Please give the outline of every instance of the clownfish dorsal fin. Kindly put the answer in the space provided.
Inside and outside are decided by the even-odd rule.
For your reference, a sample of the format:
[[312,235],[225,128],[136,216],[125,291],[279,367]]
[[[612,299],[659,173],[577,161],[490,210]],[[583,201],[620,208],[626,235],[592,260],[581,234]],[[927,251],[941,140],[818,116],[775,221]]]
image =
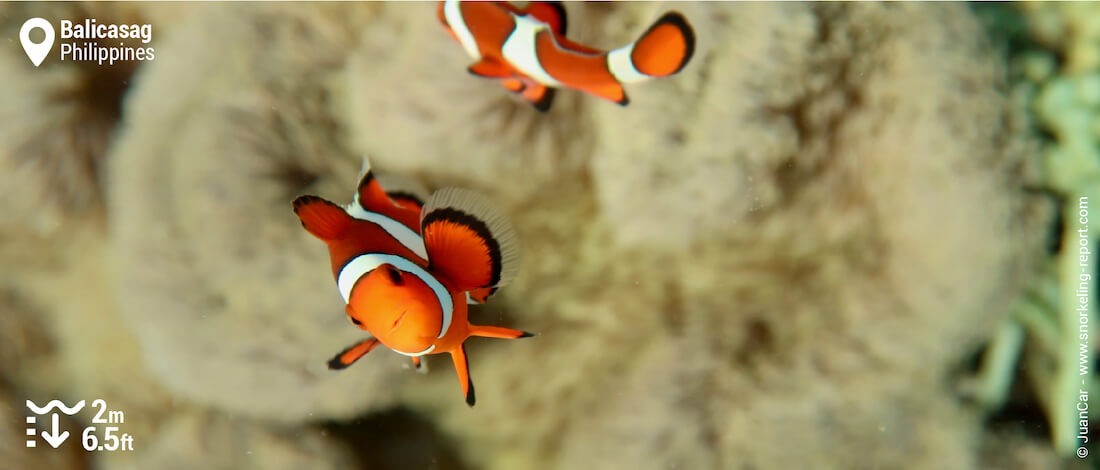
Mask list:
[[393,173],[379,171],[375,173],[375,179],[392,202],[408,207],[414,208],[418,210],[423,206],[429,195],[427,188],[416,180]]
[[528,14],[541,21],[548,24],[553,32],[561,36],[566,36],[567,26],[566,11],[561,1],[531,1],[524,9],[520,10],[520,14]]
[[421,231],[428,256],[430,270],[442,276],[458,291],[467,291],[483,288],[504,286],[514,278],[519,269],[520,255],[518,240],[515,230],[508,218],[485,198],[474,192],[457,188],[444,188],[433,193],[424,206],[421,213]]
[[503,64],[495,60],[488,57],[483,57],[482,59],[468,67],[468,72],[476,76],[487,78],[494,78],[501,79],[513,77],[512,71]]
[[350,216],[343,208],[318,196],[305,195],[297,197],[293,202],[293,208],[295,213],[299,218],[304,228],[315,236],[325,241],[337,240],[349,228],[353,225],[355,219]]
[[396,220],[415,232],[418,228],[419,210],[426,198],[426,189],[412,180],[394,175],[372,171],[369,161],[364,155],[359,182],[354,200],[347,209],[350,214],[357,218],[369,218],[368,213],[376,213]]
[[359,180],[355,197],[354,203],[366,211],[378,212],[388,207],[391,203],[382,187],[376,179],[368,157],[365,154],[362,159],[362,165],[359,174]]

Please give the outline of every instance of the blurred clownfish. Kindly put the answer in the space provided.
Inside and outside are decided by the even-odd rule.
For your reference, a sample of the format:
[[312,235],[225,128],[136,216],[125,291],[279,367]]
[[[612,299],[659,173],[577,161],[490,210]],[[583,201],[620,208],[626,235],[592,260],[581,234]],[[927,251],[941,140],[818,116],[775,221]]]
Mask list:
[[438,17],[450,34],[476,62],[467,69],[474,75],[499,80],[506,89],[519,94],[540,111],[547,111],[552,104],[555,88],[565,87],[580,90],[622,105],[630,103],[621,84],[639,82],[678,73],[693,56],[695,42],[694,31],[679,12],[667,12],[633,43],[610,51],[603,51],[575,43],[566,38],[566,11],[560,2],[533,1],[521,10],[507,2],[454,1],[448,0],[440,3],[437,10]]
[[457,188],[440,189],[425,201],[419,191],[391,187],[388,194],[373,174],[365,157],[355,200],[345,208],[316,196],[299,196],[292,205],[304,228],[328,245],[334,275],[350,321],[373,336],[350,346],[328,362],[330,369],[344,369],[380,344],[410,358],[418,369],[423,355],[450,353],[468,405],[474,406],[475,396],[463,343],[469,337],[517,338],[534,336],[522,331],[492,326],[474,326],[467,322],[467,303],[483,303],[497,288],[509,283],[519,269],[519,249],[516,234],[508,219],[477,194]]

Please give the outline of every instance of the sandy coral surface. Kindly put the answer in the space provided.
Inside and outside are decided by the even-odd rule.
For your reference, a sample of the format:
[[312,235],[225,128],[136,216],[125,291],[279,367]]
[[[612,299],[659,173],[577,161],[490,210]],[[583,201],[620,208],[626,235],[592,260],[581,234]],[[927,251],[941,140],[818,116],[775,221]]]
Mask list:
[[[121,8],[97,13],[170,24],[156,40],[157,59],[134,68],[106,114],[78,99],[57,104],[47,121],[27,123],[10,117],[88,80],[89,72],[55,67],[33,69],[17,51],[0,50],[0,119],[0,183],[34,197],[0,201],[0,307],[15,314],[0,319],[0,398],[61,393],[68,399],[102,394],[126,409],[144,446],[130,457],[93,457],[102,468],[404,468],[554,469],[593,468],[859,468],[978,469],[992,462],[1051,462],[1049,450],[1038,445],[1012,458],[994,453],[980,412],[955,393],[959,373],[991,334],[1034,273],[1053,211],[1048,201],[1024,189],[1036,184],[1036,151],[1003,84],[1004,69],[968,8],[955,4],[684,3],[675,5],[693,24],[699,39],[694,58],[680,76],[626,87],[632,103],[626,108],[562,89],[551,112],[539,114],[494,83],[467,74],[468,59],[438,24],[433,4],[215,4]],[[369,154],[376,168],[438,187],[460,185],[486,193],[512,216],[525,252],[517,280],[471,314],[471,322],[521,328],[540,335],[519,341],[475,339],[467,344],[479,402],[472,410],[463,403],[449,358],[430,356],[426,375],[412,372],[406,359],[381,347],[343,372],[329,371],[324,362],[363,334],[346,320],[323,245],[303,230],[289,207],[294,196],[309,192],[340,203],[350,201],[361,154]],[[606,49],[632,41],[668,4],[569,3],[570,37]],[[380,416],[402,416],[419,430],[386,441]],[[0,27],[16,30],[27,12],[0,5]],[[430,462],[389,457],[393,447],[432,455]],[[27,147],[55,129],[67,138]],[[387,449],[383,459],[356,455],[363,448]]]

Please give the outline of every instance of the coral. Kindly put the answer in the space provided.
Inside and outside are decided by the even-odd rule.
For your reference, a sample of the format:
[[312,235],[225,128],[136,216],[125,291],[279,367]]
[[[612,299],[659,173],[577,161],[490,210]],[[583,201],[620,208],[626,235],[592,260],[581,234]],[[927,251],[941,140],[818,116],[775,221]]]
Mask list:
[[[1097,239],[1088,228],[1089,202],[1100,198],[1100,131],[1096,126],[1100,104],[1100,49],[1095,44],[1100,35],[1100,11],[1095,4],[1063,4],[1025,3],[1018,6],[1023,16],[1016,28],[1031,33],[1014,41],[1015,49],[1010,49],[1016,105],[1031,112],[1033,119],[1030,124],[1050,138],[1043,141],[1042,157],[1045,191],[1055,195],[1060,205],[1062,229],[1054,246],[1055,258],[1046,263],[1043,272],[995,338],[984,359],[975,394],[989,410],[1001,409],[1019,360],[1050,422],[1051,438],[1055,451],[1063,455],[1073,455],[1081,443],[1077,440],[1079,390],[1097,390],[1096,381],[1081,377],[1079,366],[1091,362],[1094,352],[1081,357],[1081,348],[1100,347],[1100,341],[1079,338],[1097,320],[1095,302],[1087,302],[1082,311],[1079,293],[1082,286],[1089,292],[1096,276],[1094,250]],[[1001,18],[1011,17],[1006,11]]]
[[1046,469],[1082,470],[1090,468],[1088,461],[1066,462],[1051,452],[1048,445],[1020,435],[1003,432],[994,432],[986,441],[986,446],[982,450],[984,461],[982,468],[1003,469],[1041,470]]

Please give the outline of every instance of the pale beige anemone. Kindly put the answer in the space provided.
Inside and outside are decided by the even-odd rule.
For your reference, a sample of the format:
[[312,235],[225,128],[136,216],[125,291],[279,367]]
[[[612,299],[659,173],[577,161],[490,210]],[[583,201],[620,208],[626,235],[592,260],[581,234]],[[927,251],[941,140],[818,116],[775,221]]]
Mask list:
[[[564,89],[550,112],[541,116],[495,83],[466,74],[467,57],[437,23],[434,4],[352,5],[206,5],[176,23],[127,95],[123,126],[107,157],[109,252],[99,252],[118,315],[134,334],[127,343],[154,382],[186,410],[165,410],[165,434],[143,459],[154,466],[195,443],[193,407],[207,407],[249,423],[263,421],[294,436],[312,436],[309,423],[323,418],[350,422],[360,413],[406,407],[425,417],[471,469],[616,468],[983,468],[981,416],[953,395],[954,373],[989,335],[1028,275],[1048,213],[1026,195],[1031,161],[999,84],[1001,69],[965,6],[948,4],[670,4],[568,4],[571,38],[605,49],[629,42],[666,9],[680,9],[695,27],[699,46],[681,75],[627,87],[632,103],[625,108]],[[342,203],[351,199],[360,154],[369,152],[376,167],[420,179],[430,186],[461,185],[487,194],[513,217],[524,252],[524,266],[515,282],[471,313],[471,319],[540,333],[522,342],[477,341],[468,346],[479,402],[472,411],[459,399],[449,363],[431,358],[427,376],[411,373],[404,358],[380,349],[339,374],[325,369],[325,360],[360,334],[344,317],[324,246],[302,229],[289,207],[294,195],[307,192]],[[250,463],[249,457],[224,457],[239,447],[209,444],[212,462]],[[270,448],[322,458],[324,454],[277,439]]]

